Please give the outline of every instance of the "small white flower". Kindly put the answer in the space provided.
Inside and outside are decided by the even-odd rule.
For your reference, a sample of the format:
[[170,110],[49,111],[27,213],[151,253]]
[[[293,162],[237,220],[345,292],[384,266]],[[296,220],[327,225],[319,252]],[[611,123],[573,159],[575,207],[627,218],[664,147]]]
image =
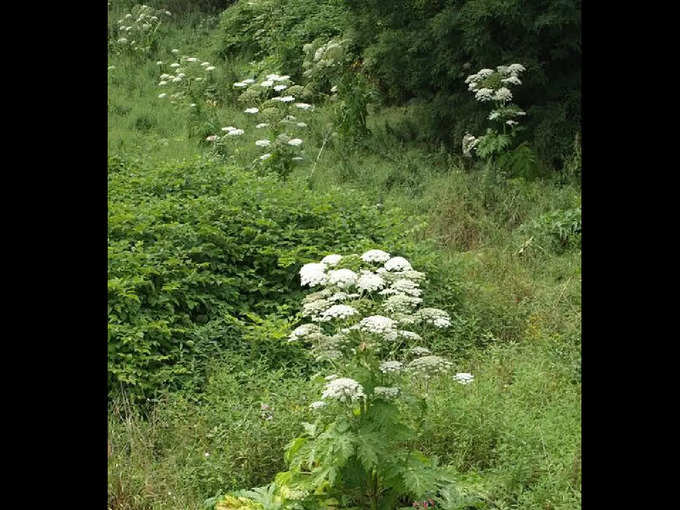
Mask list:
[[273,81],[271,80],[266,80],[262,82],[261,81],[260,86],[265,87],[270,87],[273,85]]
[[248,78],[250,79],[248,79],[242,80],[242,83],[251,84],[256,82],[254,81],[256,80]]
[[388,261],[390,258],[390,254],[381,250],[374,249],[366,252],[362,254],[361,259],[365,262],[375,262],[382,263]]
[[175,83],[183,81],[182,80],[182,78],[178,76],[174,78],[171,81]]
[[294,146],[298,146],[302,144],[303,142],[304,141],[298,138],[295,138],[288,141],[288,144]]
[[516,125],[519,123],[516,121],[512,120],[508,120],[507,119],[506,124],[510,126]]
[[461,384],[468,384],[474,381],[474,377],[472,374],[468,373],[457,373],[453,378],[458,382]]
[[422,308],[417,314],[422,321],[428,324],[431,324],[438,328],[445,328],[450,326],[451,324],[450,316],[443,310],[438,309],[434,308]]
[[328,284],[337,286],[341,288],[348,288],[352,286],[356,285],[357,280],[358,276],[354,271],[347,269],[340,269],[338,270],[332,270],[328,272]]
[[448,371],[452,367],[452,363],[439,356],[431,355],[419,358],[412,361],[408,364],[408,369],[422,377],[428,378],[434,375]]
[[493,90],[489,88],[482,88],[476,91],[475,97],[478,101],[482,102],[489,101],[493,99]]
[[262,129],[261,128],[267,127],[270,125],[267,123],[261,123],[254,126],[258,129]]
[[298,156],[291,158],[293,161],[302,161],[303,159],[302,157]]
[[245,113],[254,114],[259,112],[259,109],[256,107],[251,107],[253,108],[248,108],[245,110],[244,111]]
[[298,122],[296,125],[299,127],[307,127],[307,124],[303,122]]
[[186,59],[186,61],[191,62],[197,62],[198,60],[198,59],[194,57],[190,57]]
[[129,41],[125,38],[119,38],[118,41],[118,43],[123,44],[127,43]]
[[291,77],[288,75],[282,75],[284,76],[279,76],[275,78],[271,78],[275,81],[284,81],[289,79]]
[[388,317],[377,315],[376,315],[363,318],[358,325],[358,329],[365,332],[382,335],[394,332],[396,331],[396,322]]
[[498,101],[506,102],[512,99],[512,94],[511,92],[508,88],[504,87],[500,87],[496,92],[494,99]]
[[266,147],[270,145],[271,144],[270,140],[264,139],[260,140],[258,140],[254,143],[258,146],[262,147]]
[[228,126],[226,127],[222,127],[221,130],[225,132],[228,132],[236,129],[236,128],[232,126]]
[[271,153],[266,153],[259,157],[259,159],[264,161],[265,160],[270,158],[271,157]]
[[280,84],[273,87],[275,91],[279,92],[286,89],[287,87],[287,85]]
[[401,257],[393,257],[385,262],[384,266],[387,271],[408,271],[412,270],[412,266],[405,258]]
[[318,401],[311,403],[309,407],[314,410],[319,409],[327,405],[327,403],[323,401]]
[[245,83],[241,82],[235,82],[233,85],[233,86],[239,88],[246,87],[249,86]]
[[311,287],[325,284],[327,280],[326,267],[324,264],[316,263],[307,263],[300,269],[301,285],[304,286],[308,285]]
[[170,67],[175,68],[179,68],[180,66],[180,64],[178,63],[177,63],[170,64]]
[[431,354],[430,350],[424,347],[418,346],[411,348],[408,352],[416,356],[421,357],[426,356]]
[[162,81],[160,81],[158,85],[161,86],[163,86],[167,84],[168,82],[164,80]]
[[207,71],[212,71],[216,69],[215,66],[209,66],[204,69]]
[[193,108],[197,106],[195,103],[191,103],[190,106],[191,107]]
[[338,85],[334,85],[330,90],[331,93],[336,93],[338,89],[337,86]]
[[168,95],[166,93],[162,93],[158,95],[158,98],[164,98]]
[[156,64],[158,65],[162,65],[164,64],[163,61],[157,61]]
[[295,103],[295,105],[296,107],[304,110],[308,110],[312,108],[312,106],[311,104],[303,103]]
[[357,283],[357,287],[361,290],[368,292],[372,292],[380,289],[385,286],[386,283],[384,279],[378,275],[370,271],[362,270],[361,275]]
[[392,360],[388,361],[380,362],[379,369],[382,373],[386,373],[397,372],[401,371],[403,367],[403,363],[397,361]]
[[350,378],[338,378],[328,382],[322,396],[325,399],[335,399],[344,402],[348,402],[355,401],[365,396],[362,385]]
[[387,400],[393,400],[399,396],[400,390],[398,387],[384,387],[378,386],[374,388],[374,393],[376,397],[383,398]]
[[108,67],[109,72],[110,71],[116,69],[115,65],[112,65]]
[[511,76],[508,78],[502,79],[501,82],[506,84],[521,85],[521,80],[516,76]]
[[332,267],[337,265],[340,261],[342,258],[342,256],[337,254],[332,254],[324,257],[321,261],[321,263],[325,264]]
[[350,306],[341,304],[337,304],[332,306],[327,310],[321,314],[320,321],[325,322],[330,321],[334,319],[346,319],[358,313],[356,309]]
[[243,129],[234,129],[228,132],[227,131],[227,136],[239,136],[245,133]]
[[179,52],[179,50],[177,49],[173,49],[170,51],[174,54],[178,54]]
[[211,135],[206,138],[206,141],[213,142],[219,139],[217,135]]

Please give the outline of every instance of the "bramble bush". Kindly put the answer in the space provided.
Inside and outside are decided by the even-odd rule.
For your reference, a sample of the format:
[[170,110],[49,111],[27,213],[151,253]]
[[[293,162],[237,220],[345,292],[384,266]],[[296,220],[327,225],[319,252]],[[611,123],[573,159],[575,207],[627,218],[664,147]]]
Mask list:
[[300,182],[281,183],[274,175],[262,176],[207,160],[146,166],[114,156],[109,160],[109,258],[108,308],[109,312],[109,388],[116,391],[121,386],[135,397],[149,396],[162,387],[177,388],[193,378],[200,378],[201,361],[231,350],[252,354],[253,344],[245,341],[247,326],[266,316],[286,316],[301,293],[295,283],[295,267],[331,249],[348,250],[385,241],[398,245],[407,233],[403,227],[407,220],[400,211],[381,211],[357,191],[310,194]]

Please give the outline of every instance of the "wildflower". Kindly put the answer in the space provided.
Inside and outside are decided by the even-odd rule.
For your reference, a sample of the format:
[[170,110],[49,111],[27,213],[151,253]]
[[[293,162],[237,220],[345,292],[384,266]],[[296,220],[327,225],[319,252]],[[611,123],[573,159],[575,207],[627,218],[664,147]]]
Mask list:
[[468,384],[474,381],[474,377],[472,374],[468,373],[457,373],[453,378],[458,382],[461,384]]
[[419,287],[417,283],[407,279],[399,279],[391,284],[390,288],[398,293],[404,294],[417,297],[421,295],[422,291]]
[[174,63],[169,65],[171,66],[169,67],[176,68],[180,67],[180,63]]
[[382,373],[392,373],[392,372],[396,373],[402,370],[403,366],[403,363],[396,361],[391,360],[389,361],[380,362],[379,369]]
[[381,250],[374,249],[366,252],[362,254],[361,259],[365,262],[375,262],[382,263],[388,261],[390,258],[390,254]]
[[506,123],[509,126],[517,125],[518,123],[517,121],[511,120],[507,120]]
[[287,96],[286,96],[274,98],[272,99],[275,100],[286,103],[294,101],[295,99],[293,96],[289,95]]
[[171,16],[171,12],[166,10],[165,13],[167,16]]
[[317,321],[321,320],[321,314],[330,308],[333,304],[329,301],[324,299],[320,299],[308,302],[303,305],[301,313],[303,317],[311,317],[313,321]]
[[375,396],[389,400],[395,399],[399,396],[400,390],[398,387],[384,387],[378,386],[374,388],[374,392]]
[[248,108],[245,110],[244,111],[245,113],[254,114],[259,112],[259,109],[255,107],[251,107],[253,108]]
[[233,86],[238,88],[247,87],[247,84],[246,84],[242,82],[235,82],[233,85]]
[[164,80],[162,81],[160,81],[158,85],[161,86],[163,86],[167,84],[168,82]]
[[318,325],[309,323],[300,326],[293,330],[289,336],[289,342],[295,341],[300,339],[317,337],[323,334],[322,330]]
[[382,306],[384,310],[390,313],[409,313],[422,302],[422,298],[408,296],[404,294],[396,293],[385,300]]
[[475,97],[478,101],[483,102],[488,101],[493,99],[493,90],[489,88],[482,88],[478,90],[477,89],[475,96]]
[[325,272],[326,268],[325,264],[317,263],[304,264],[300,271],[301,283],[302,286],[308,285],[311,287],[325,284],[327,280],[327,276]]
[[265,87],[270,87],[273,85],[273,81],[271,80],[266,80],[262,82],[261,81],[260,86]]
[[186,61],[191,62],[197,62],[198,60],[198,59],[194,57],[193,57],[186,58]]
[[500,117],[500,112],[497,110],[495,110],[491,112],[488,118],[488,120],[495,120],[495,119]]
[[521,85],[521,80],[516,76],[511,76],[500,81],[505,84]]
[[285,75],[283,76],[279,76],[275,78],[271,78],[275,81],[284,81],[289,79],[290,77],[289,75]]
[[280,84],[273,87],[275,91],[279,92],[286,89],[287,87],[287,85]]
[[255,80],[253,79],[246,79],[242,81],[242,83],[249,84],[255,83]]
[[327,310],[321,314],[320,321],[327,322],[333,319],[346,319],[358,313],[356,309],[350,306],[341,304],[337,304],[332,306]]
[[166,97],[167,95],[166,93],[162,93],[158,95],[158,98],[162,98],[161,99]]
[[204,69],[207,71],[212,71],[216,69],[215,66],[209,66]]
[[453,364],[441,357],[433,355],[423,357],[418,358],[410,362],[407,367],[410,371],[418,373],[424,377],[428,378],[434,375],[445,372],[450,369]]
[[243,129],[234,129],[228,132],[227,131],[227,136],[239,136],[245,133]]
[[363,270],[359,279],[357,283],[357,287],[361,290],[368,292],[372,292],[384,287],[386,283],[385,280],[378,275],[370,271]]
[[468,133],[463,137],[462,144],[462,151],[465,157],[472,157],[471,151],[475,149],[475,148],[481,140],[473,136]]
[[179,52],[179,50],[177,49],[173,49],[170,51],[174,54],[178,54]]
[[393,257],[385,262],[384,266],[387,271],[403,271],[412,270],[412,267],[409,262],[405,258],[401,257]]
[[363,318],[358,325],[358,330],[375,334],[386,334],[391,333],[396,330],[396,325],[395,321],[387,317],[378,315]]
[[324,257],[320,262],[329,266],[335,266],[339,263],[342,258],[342,256],[337,254],[332,254]]
[[295,138],[288,141],[288,144],[294,146],[298,146],[302,144],[303,142],[303,140],[298,138]]
[[295,103],[295,105],[296,107],[304,110],[308,110],[312,108],[312,106],[311,104],[303,103]]
[[328,272],[328,284],[335,285],[341,288],[347,288],[355,285],[357,281],[358,277],[354,271],[347,269],[341,269],[337,270],[332,270]]
[[228,132],[233,130],[236,129],[236,128],[232,126],[229,126],[221,128],[222,131]]
[[327,405],[326,402],[322,401],[318,401],[311,403],[309,407],[314,410],[319,409]]
[[303,122],[298,122],[296,125],[299,127],[307,127],[307,124]]
[[263,161],[270,158],[271,157],[271,153],[265,153],[258,158]]
[[333,93],[337,92],[338,88],[337,89],[337,85],[334,85],[330,90],[331,93]]
[[164,64],[163,61],[157,61],[156,64],[158,65],[162,65]]
[[190,106],[191,107],[193,108],[197,106],[195,103],[191,103]]
[[204,455],[206,458],[210,456],[211,455],[207,452],[205,452]]
[[211,135],[206,138],[206,141],[213,142],[214,142],[220,138],[216,135]]
[[497,90],[495,94],[494,99],[498,101],[506,102],[512,99],[512,95],[511,91],[507,88],[506,87],[502,87]]
[[508,71],[513,74],[517,74],[526,70],[526,69],[523,65],[519,64],[515,63],[517,64],[512,64],[508,66]]
[[267,123],[261,123],[254,126],[258,129],[263,128],[269,126],[269,124]]
[[416,356],[421,357],[426,356],[431,354],[430,350],[424,347],[418,346],[411,348],[408,352]]
[[118,43],[123,44],[127,43],[129,41],[125,38],[119,38],[118,41]]
[[365,396],[362,385],[350,378],[338,378],[328,382],[322,396],[323,400],[329,398],[338,400],[342,402],[349,402],[357,400]]
[[201,81],[204,79],[202,78],[198,77],[200,78],[195,78],[195,81],[199,82],[197,81]]
[[303,159],[302,157],[298,156],[291,158],[293,161],[302,161]]
[[433,308],[422,308],[418,313],[418,315],[423,322],[434,325],[436,327],[441,328],[445,328],[451,325],[450,317],[447,312],[439,309]]
[[182,78],[178,76],[174,78],[171,81],[175,83],[183,81],[182,80]]
[[270,145],[271,143],[270,141],[266,139],[261,139],[263,140],[258,140],[254,143],[258,146],[262,147],[266,147]]
[[279,78],[279,75],[277,74],[269,74],[265,77],[269,80],[274,80]]

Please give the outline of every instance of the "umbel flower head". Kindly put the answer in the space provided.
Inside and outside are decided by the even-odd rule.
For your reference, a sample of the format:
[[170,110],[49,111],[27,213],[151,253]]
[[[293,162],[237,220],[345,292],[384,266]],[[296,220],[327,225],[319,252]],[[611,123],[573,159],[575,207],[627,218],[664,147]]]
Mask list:
[[343,402],[353,402],[365,396],[363,387],[356,380],[349,378],[335,378],[327,383],[326,387],[322,395],[322,399],[334,399]]
[[308,285],[308,286],[312,287],[325,284],[327,280],[326,268],[325,264],[319,263],[310,263],[305,265],[300,269],[301,285],[304,286]]

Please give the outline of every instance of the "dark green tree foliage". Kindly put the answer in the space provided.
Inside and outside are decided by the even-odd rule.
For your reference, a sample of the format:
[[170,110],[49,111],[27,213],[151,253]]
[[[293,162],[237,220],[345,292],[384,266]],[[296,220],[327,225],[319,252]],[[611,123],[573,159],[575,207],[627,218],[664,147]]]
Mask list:
[[425,137],[458,145],[466,131],[480,132],[485,117],[464,83],[465,77],[483,67],[491,68],[506,63],[522,63],[527,69],[514,101],[527,110],[525,139],[530,140],[542,158],[554,164],[570,152],[570,145],[580,124],[580,17],[581,1],[574,0],[344,0],[351,13],[351,33],[359,51],[363,55],[365,69],[374,77],[388,103],[399,104],[413,98],[427,99],[426,106],[420,108]]
[[273,363],[301,362],[277,332],[288,328],[275,317],[287,316],[300,299],[299,267],[332,251],[346,252],[398,241],[403,218],[365,204],[369,202],[357,192],[310,193],[299,183],[281,184],[274,176],[256,177],[250,172],[202,161],[148,168],[113,157],[109,163],[108,254],[109,384],[111,391],[122,387],[134,396],[149,396],[164,387],[186,387],[190,378],[198,378],[205,361],[230,351],[269,359]]

